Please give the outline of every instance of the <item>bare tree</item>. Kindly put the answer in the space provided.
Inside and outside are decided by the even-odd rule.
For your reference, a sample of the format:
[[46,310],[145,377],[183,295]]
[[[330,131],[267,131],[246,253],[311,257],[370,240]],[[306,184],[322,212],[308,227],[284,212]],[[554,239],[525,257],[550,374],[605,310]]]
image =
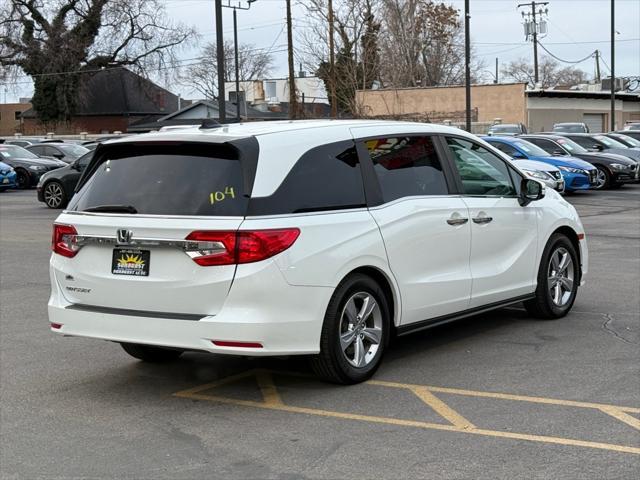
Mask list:
[[[543,88],[547,88],[560,85],[565,86],[571,86],[588,81],[588,74],[581,69],[569,66],[561,68],[559,63],[555,60],[547,56],[543,56],[539,63],[539,82]],[[533,65],[525,58],[512,61],[502,67],[501,72],[503,76],[517,82],[526,82],[532,89],[535,85],[534,81],[535,77]]]
[[[418,86],[459,85],[464,82],[464,25],[458,10],[444,3],[427,0],[383,0],[383,26],[380,45],[385,61],[382,67],[382,79],[385,86],[396,88]],[[471,68],[473,78],[477,78],[479,72],[483,67],[483,63],[473,57]]]
[[[216,46],[212,41],[203,47],[199,62],[186,67],[181,75],[181,83],[202,95],[207,99],[212,100],[217,99],[218,88]],[[251,44],[240,44],[238,50],[238,65],[240,82],[260,78],[269,74],[273,67],[273,56],[266,50],[257,48]],[[235,69],[234,48],[232,42],[225,42],[224,46],[225,68],[224,76],[227,81],[235,80]]]
[[32,77],[35,89],[32,102],[42,121],[69,120],[76,108],[79,84],[86,76],[102,69],[126,66],[141,72],[165,67],[175,62],[177,49],[196,34],[192,29],[168,19],[162,2],[158,0],[0,0],[0,64],[6,68],[17,69]]
[[355,117],[361,114],[355,95],[356,90],[370,88],[379,78],[380,59],[378,47],[380,0],[342,0],[333,2],[333,17],[335,32],[335,58],[333,71],[329,62],[328,7],[328,0],[306,0],[299,2],[306,10],[306,22],[300,41],[303,52],[302,56],[308,68],[323,79],[327,92],[335,84],[337,106],[340,113]]

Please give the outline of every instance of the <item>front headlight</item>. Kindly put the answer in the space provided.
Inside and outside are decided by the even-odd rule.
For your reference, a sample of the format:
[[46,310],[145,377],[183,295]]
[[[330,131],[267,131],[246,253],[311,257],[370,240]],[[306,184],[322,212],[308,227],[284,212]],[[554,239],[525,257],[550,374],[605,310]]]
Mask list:
[[539,179],[542,180],[547,180],[549,179],[549,175],[544,172],[540,171],[532,170],[523,170],[524,173],[533,178]]
[[28,167],[30,170],[37,171],[42,171],[46,170],[46,167],[42,166],[34,165],[32,165]]
[[613,163],[614,164],[610,164],[610,166],[612,169],[619,170],[623,170],[627,168],[627,166],[621,164]]
[[578,174],[588,175],[588,173],[584,170],[570,167],[560,166],[559,169],[565,171]]

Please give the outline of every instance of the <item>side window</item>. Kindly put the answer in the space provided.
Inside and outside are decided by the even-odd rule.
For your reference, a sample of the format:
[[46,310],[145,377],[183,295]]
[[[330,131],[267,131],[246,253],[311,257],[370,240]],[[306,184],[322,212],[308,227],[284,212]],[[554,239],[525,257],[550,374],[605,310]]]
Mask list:
[[484,147],[465,139],[448,137],[446,141],[453,155],[462,183],[464,193],[470,195],[513,196],[517,193],[512,182],[507,164]]
[[78,159],[76,163],[81,172],[82,171],[87,167],[93,156],[93,152],[90,153],[85,155]]
[[500,142],[493,142],[489,141],[489,143],[493,146],[511,157],[513,157],[520,153],[513,146]]
[[34,146],[29,149],[29,150],[36,155],[40,156],[43,155],[43,147],[39,146]]
[[60,156],[62,153],[56,148],[49,146],[48,146],[44,149],[46,157],[47,156],[56,156],[56,155]]
[[543,149],[546,153],[552,154],[554,151],[563,150],[553,142],[549,140],[545,139],[537,138],[526,138],[526,142],[527,141]]
[[444,173],[431,137],[423,136],[419,137],[389,137],[370,140],[365,142],[374,166],[375,171],[381,187],[384,203],[400,198],[413,196],[434,195],[445,195],[449,193]]
[[265,215],[308,212],[364,207],[366,203],[360,165],[355,146],[352,141],[344,141],[316,147],[303,154],[274,193],[268,197],[258,197],[250,199],[249,215]]
[[570,137],[573,141],[577,143],[581,146],[587,149],[589,149],[593,148],[593,147],[596,142],[593,140],[589,138],[576,136],[577,137]]

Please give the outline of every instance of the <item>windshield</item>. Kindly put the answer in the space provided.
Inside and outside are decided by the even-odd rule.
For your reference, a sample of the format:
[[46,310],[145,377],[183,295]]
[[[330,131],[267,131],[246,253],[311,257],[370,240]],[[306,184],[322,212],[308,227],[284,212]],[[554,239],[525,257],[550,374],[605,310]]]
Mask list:
[[88,152],[88,149],[82,146],[71,144],[57,144],[56,147],[63,151],[66,154],[78,158]]
[[578,154],[585,154],[590,152],[583,147],[572,140],[567,138],[561,138],[557,140],[558,145],[559,144],[571,153]]
[[[623,141],[633,146],[634,147],[640,147],[640,141],[632,137],[625,135],[623,135],[621,136],[625,138],[622,138]],[[616,137],[616,140],[621,141],[621,140],[618,140],[618,137]]]
[[541,156],[545,157],[550,155],[548,153],[539,147],[531,143],[520,140],[521,141],[514,142],[517,147],[524,151],[531,156]]
[[555,131],[573,133],[584,133],[585,129],[583,125],[581,124],[558,124],[554,126],[553,130]]
[[70,210],[84,211],[107,206],[119,206],[141,214],[166,215],[230,216],[245,216],[248,200],[244,190],[242,167],[235,149],[225,145],[210,145],[204,146],[190,145],[171,146],[165,145],[149,147],[128,147],[125,153],[110,157],[92,169],[93,173],[69,205]]
[[492,133],[520,133],[520,128],[516,125],[495,125],[489,128]]
[[610,148],[619,148],[624,149],[628,148],[627,146],[609,137],[602,135],[596,135],[593,137],[606,145]]
[[6,158],[11,158],[34,159],[39,159],[38,156],[23,148],[19,146],[15,145],[0,145],[0,156]]

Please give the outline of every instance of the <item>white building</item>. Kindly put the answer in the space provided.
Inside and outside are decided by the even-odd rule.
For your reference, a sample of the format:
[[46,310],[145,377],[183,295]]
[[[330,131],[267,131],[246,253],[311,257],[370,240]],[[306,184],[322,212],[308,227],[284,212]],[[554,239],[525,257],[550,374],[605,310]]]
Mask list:
[[[289,85],[288,78],[277,78],[271,79],[244,81],[240,81],[241,100],[243,95],[245,100],[252,106],[259,109],[267,109],[269,105],[275,105],[289,102]],[[325,90],[323,81],[317,77],[311,77],[304,76],[295,78],[296,88],[298,95],[298,102],[313,103],[328,104],[328,98]],[[225,82],[226,97],[228,101],[235,103],[236,99],[236,86],[234,81],[229,82]]]

